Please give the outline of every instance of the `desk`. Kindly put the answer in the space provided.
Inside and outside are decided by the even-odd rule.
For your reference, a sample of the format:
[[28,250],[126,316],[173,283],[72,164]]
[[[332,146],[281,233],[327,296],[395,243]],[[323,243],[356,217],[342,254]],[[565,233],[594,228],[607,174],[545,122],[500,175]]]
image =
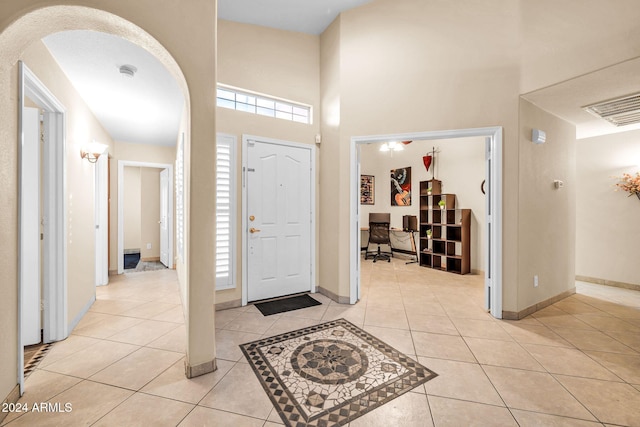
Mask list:
[[[409,234],[410,250],[397,248],[394,248],[393,245],[389,245],[392,252],[395,252],[407,254],[415,256],[415,260],[410,261],[405,264],[419,263],[416,243],[415,238],[415,234],[419,231],[408,231],[398,228],[391,227],[390,231],[392,235]],[[361,232],[368,232],[369,227],[360,227]],[[361,251],[367,251],[367,246],[361,246]],[[361,239],[362,244],[363,243],[368,240]]]

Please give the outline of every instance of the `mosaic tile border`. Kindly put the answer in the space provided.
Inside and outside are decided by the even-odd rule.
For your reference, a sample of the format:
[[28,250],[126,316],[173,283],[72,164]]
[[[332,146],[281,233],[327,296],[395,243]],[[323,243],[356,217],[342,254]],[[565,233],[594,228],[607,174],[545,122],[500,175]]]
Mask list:
[[437,374],[390,346],[344,319],[340,319],[243,344],[241,349],[286,426],[301,427],[305,426],[322,427],[345,425],[351,421],[434,378]]
[[48,343],[41,346],[41,347],[24,366],[24,378],[26,379],[36,368],[42,359],[46,356],[48,352],[52,347],[54,343]]

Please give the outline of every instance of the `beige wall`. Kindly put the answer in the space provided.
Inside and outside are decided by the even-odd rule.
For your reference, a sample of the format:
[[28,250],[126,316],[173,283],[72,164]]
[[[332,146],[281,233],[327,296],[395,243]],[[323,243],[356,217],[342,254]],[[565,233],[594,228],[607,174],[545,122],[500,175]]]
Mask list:
[[[378,151],[381,144],[361,144],[361,174],[375,175],[375,205],[360,205],[360,226],[367,226],[369,212],[391,212],[391,227],[402,228],[402,215],[413,215],[419,218],[419,182],[431,179],[435,167],[436,178],[442,181],[442,192],[456,194],[456,208],[471,209],[471,270],[484,270],[485,198],[479,187],[485,178],[485,138],[459,138],[457,139],[426,141],[415,141],[405,146],[402,152],[386,153]],[[391,206],[390,194],[391,190],[390,170],[404,167],[411,167],[412,181],[412,195],[411,206]],[[411,249],[407,235],[392,233],[394,248]],[[434,162],[427,173],[421,158],[435,147],[438,152]]]
[[67,324],[71,326],[75,325],[95,295],[95,290],[94,189],[94,165],[80,158],[79,152],[82,145],[93,140],[109,145],[109,152],[113,149],[113,141],[93,115],[42,42],[37,40],[23,54],[21,59],[37,76],[66,108],[66,148],[67,226],[68,230],[67,249],[67,281],[68,302]]
[[[236,118],[235,123],[249,120],[254,130],[272,133],[274,138],[292,138],[298,142],[313,143],[318,128],[319,112],[319,37],[311,35],[221,20],[218,23],[218,82],[314,106],[313,125],[290,123],[298,126],[283,126],[279,124],[273,124],[273,120],[264,117],[239,113],[241,118]],[[230,118],[221,116],[220,121],[222,126],[219,131],[224,132]],[[240,132],[248,132],[240,128]]]
[[[518,309],[522,310],[575,288],[575,263],[576,179],[576,153],[575,126],[564,121],[540,109],[524,99],[520,101],[520,163],[521,177],[519,185],[519,216]],[[546,134],[546,142],[542,144],[534,144],[531,140],[532,128],[544,130]],[[564,187],[559,189],[554,188],[554,180],[564,181]],[[539,276],[539,287],[533,286],[534,274]]]
[[141,172],[139,167],[124,167],[123,172],[124,187],[123,196],[123,228],[124,238],[123,247],[125,250],[132,249],[140,249],[142,240],[141,237]]
[[[340,193],[341,184],[349,182],[347,173],[337,160],[343,155],[338,149],[341,133],[340,123],[341,117],[341,70],[340,66],[341,56],[341,25],[342,19],[340,15],[323,33],[320,38],[320,63],[321,121],[320,125],[323,140],[318,155],[320,165],[319,196],[319,227],[322,231],[322,236],[319,240],[319,268],[317,272],[317,283],[321,291],[328,291],[332,297],[343,295],[343,303],[349,293],[339,294],[339,279],[345,277],[344,264],[339,261],[345,257],[349,258],[349,252],[337,245],[339,236],[349,232],[344,223],[337,220],[340,215],[348,215],[348,211],[339,205],[345,202],[335,196]],[[335,209],[340,209],[339,216]]]
[[[235,135],[239,144],[236,148],[238,169],[237,182],[241,182],[241,157],[242,135],[246,134],[289,141],[311,144],[315,142],[315,136],[319,131],[319,37],[311,35],[272,29],[220,20],[218,24],[218,70],[219,82],[241,88],[311,105],[313,109],[313,124],[302,124],[221,108],[217,109],[218,132]],[[241,205],[242,187],[237,185],[237,234],[236,267],[237,273],[236,288],[217,292],[216,303],[238,303],[241,299],[241,250]]]
[[[215,353],[213,308],[215,267],[207,261],[204,254],[212,252],[216,226],[211,220],[215,213],[215,202],[207,196],[214,190],[215,170],[211,170],[209,158],[214,157],[215,120],[216,44],[216,1],[196,0],[188,2],[164,2],[160,8],[154,0],[139,0],[134,4],[127,0],[24,0],[2,2],[0,10],[0,111],[0,184],[4,190],[0,195],[0,267],[5,278],[0,285],[0,322],[3,326],[0,336],[3,350],[0,354],[0,397],[7,396],[16,384],[17,360],[17,202],[18,198],[17,175],[17,125],[18,61],[32,43],[51,33],[71,29],[99,30],[124,37],[146,48],[159,59],[176,78],[187,99],[190,134],[188,179],[191,183],[191,196],[187,202],[193,205],[186,222],[199,232],[189,240],[190,248],[185,279],[187,291],[187,366],[213,366]],[[78,136],[82,129],[71,127],[68,119],[67,151],[69,158],[67,176],[79,177],[70,187],[68,195],[81,198],[90,190],[91,179],[83,179],[90,166],[83,163],[72,163],[72,159],[79,159],[77,141],[85,139]],[[74,282],[87,289],[87,297],[93,293],[93,261],[81,262],[77,261],[93,255],[93,248],[79,248],[79,239],[70,243],[68,256],[79,266],[79,271],[69,273],[69,295],[77,295]],[[74,232],[86,229],[93,215],[78,217],[74,207]],[[84,302],[78,304],[69,297],[68,318],[72,319]],[[48,70],[37,74],[46,83]],[[77,121],[86,123],[87,117]]]
[[173,164],[175,160],[175,147],[161,146],[143,144],[139,144],[122,141],[115,141],[115,150],[112,156],[113,161],[123,160],[130,161],[136,161],[152,163]]
[[633,175],[640,170],[640,131],[636,131],[578,140],[576,145],[577,157],[576,202],[576,274],[594,279],[640,285],[640,276],[637,265],[638,242],[640,241],[640,201],[636,196],[627,197],[628,193],[615,190],[616,177],[621,177],[623,173],[629,173]]
[[512,37],[513,43],[522,43],[521,54],[521,93],[525,93],[551,85],[640,56],[640,27],[637,23],[640,19],[640,10],[637,0],[617,0],[613,2],[604,2],[600,0],[521,0],[517,2],[519,13],[515,19],[519,20],[522,37]]

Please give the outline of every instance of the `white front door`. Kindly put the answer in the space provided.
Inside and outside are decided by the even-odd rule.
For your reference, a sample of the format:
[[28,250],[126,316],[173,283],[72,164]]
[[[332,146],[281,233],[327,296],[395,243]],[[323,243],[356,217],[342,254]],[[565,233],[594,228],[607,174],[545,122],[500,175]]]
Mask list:
[[163,169],[160,173],[160,262],[167,267],[169,267],[169,236],[168,217],[169,213],[168,210],[169,206],[168,202],[169,198],[169,176],[168,169]]
[[247,275],[248,279],[247,294],[248,301],[253,301],[307,291],[311,291],[311,193],[311,150],[287,145],[254,141],[248,141],[247,173],[247,249]]
[[40,180],[40,113],[38,109],[24,107],[23,112],[23,135],[21,161],[21,194],[20,207],[21,211],[20,232],[20,247],[21,333],[23,347],[41,342],[41,315],[40,311],[41,265],[41,247]]

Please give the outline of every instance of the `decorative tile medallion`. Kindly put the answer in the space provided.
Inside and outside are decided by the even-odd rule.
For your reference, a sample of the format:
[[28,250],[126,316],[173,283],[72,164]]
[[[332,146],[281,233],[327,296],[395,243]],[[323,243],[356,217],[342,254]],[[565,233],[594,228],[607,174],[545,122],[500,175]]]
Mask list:
[[286,426],[322,426],[343,425],[435,377],[435,373],[344,319],[340,319],[240,345],[242,350]]

